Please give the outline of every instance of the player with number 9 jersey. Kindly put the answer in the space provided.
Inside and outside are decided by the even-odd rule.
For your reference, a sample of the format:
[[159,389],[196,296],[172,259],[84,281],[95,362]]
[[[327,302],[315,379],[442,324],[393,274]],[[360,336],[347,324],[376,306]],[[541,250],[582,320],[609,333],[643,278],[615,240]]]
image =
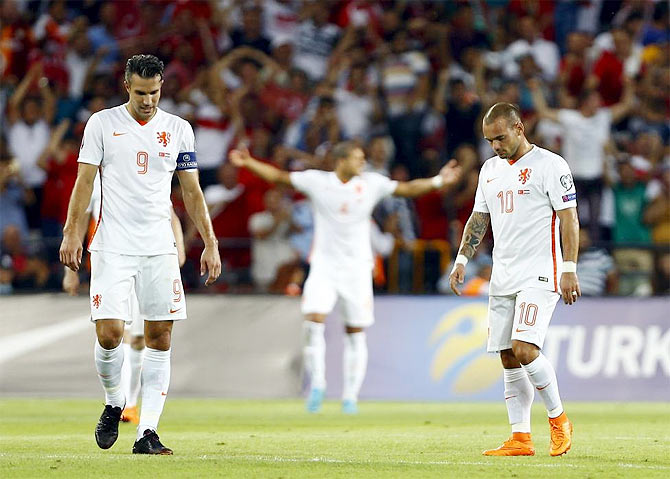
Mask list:
[[144,125],[133,119],[124,104],[93,114],[87,123],[78,161],[99,166],[102,193],[100,215],[93,239],[89,245],[89,251],[104,251],[127,255],[144,255],[177,254],[175,242],[171,226],[171,206],[170,197],[172,177],[175,170],[196,170],[196,164],[193,160],[195,145],[194,134],[189,122],[157,108],[154,117]]

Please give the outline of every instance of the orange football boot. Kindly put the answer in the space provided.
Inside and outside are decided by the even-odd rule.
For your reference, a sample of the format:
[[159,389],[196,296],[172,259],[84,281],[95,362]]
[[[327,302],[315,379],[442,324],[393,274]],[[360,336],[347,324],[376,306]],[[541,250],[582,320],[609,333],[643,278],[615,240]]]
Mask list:
[[564,411],[562,414],[555,418],[549,418],[551,440],[550,451],[550,456],[559,456],[566,453],[570,450],[572,441],[573,426]]
[[498,448],[484,451],[482,454],[486,456],[532,456],[536,453],[532,442],[530,433],[524,433],[516,432]]
[[135,424],[139,424],[139,415],[137,406],[125,408],[122,412],[121,421],[124,422],[129,422]]

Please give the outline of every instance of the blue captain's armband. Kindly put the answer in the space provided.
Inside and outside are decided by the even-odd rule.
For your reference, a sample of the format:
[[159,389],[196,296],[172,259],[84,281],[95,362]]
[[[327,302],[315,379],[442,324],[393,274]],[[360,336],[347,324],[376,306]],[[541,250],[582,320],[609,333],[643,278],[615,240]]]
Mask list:
[[176,169],[178,171],[182,170],[197,169],[197,165],[196,154],[195,152],[182,152],[178,154]]

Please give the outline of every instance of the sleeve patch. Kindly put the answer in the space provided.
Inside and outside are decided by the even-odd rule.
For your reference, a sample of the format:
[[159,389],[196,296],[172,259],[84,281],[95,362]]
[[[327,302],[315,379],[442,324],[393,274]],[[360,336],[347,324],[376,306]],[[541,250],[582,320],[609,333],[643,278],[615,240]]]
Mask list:
[[571,194],[563,195],[562,198],[563,202],[567,202],[571,201],[576,200],[576,193],[569,193]]
[[195,169],[197,168],[197,163],[196,156],[195,152],[181,152],[178,156],[177,161],[176,170],[180,170]]

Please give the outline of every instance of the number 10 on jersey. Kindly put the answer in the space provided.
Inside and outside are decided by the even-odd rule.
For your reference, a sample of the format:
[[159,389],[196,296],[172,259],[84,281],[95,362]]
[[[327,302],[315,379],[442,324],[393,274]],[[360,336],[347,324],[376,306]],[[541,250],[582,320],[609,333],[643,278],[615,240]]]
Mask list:
[[500,199],[501,213],[512,213],[514,209],[514,194],[513,190],[508,190],[504,192],[500,190],[496,197]]

